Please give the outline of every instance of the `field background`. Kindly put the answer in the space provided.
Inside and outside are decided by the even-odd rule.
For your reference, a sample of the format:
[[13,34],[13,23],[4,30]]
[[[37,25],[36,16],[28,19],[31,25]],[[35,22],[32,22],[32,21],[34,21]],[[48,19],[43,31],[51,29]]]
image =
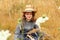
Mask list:
[[0,30],[7,30],[8,29],[12,34],[12,35],[9,39],[9,40],[13,40],[13,37],[14,33],[17,23],[17,19],[22,17],[21,14],[22,16],[22,12],[24,8],[27,4],[30,4],[34,6],[34,7],[37,11],[35,18],[37,18],[45,14],[46,15],[49,17],[49,20],[42,24],[41,25],[42,31],[48,33],[48,36],[49,34],[52,38],[53,36],[53,40],[60,40],[60,9],[59,8],[60,4],[60,0],[0,0]]

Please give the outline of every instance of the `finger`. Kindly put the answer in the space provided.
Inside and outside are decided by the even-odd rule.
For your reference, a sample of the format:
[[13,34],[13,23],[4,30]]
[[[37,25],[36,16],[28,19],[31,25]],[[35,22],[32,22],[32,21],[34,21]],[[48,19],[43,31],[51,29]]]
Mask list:
[[31,35],[26,35],[32,40],[33,40],[35,39],[30,36]]

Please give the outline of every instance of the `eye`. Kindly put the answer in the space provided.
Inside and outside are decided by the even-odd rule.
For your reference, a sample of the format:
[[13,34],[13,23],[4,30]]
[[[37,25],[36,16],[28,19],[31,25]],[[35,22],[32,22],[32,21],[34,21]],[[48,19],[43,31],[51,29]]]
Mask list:
[[27,12],[26,15],[32,15],[32,13],[31,12]]
[[25,15],[29,15],[27,12]]

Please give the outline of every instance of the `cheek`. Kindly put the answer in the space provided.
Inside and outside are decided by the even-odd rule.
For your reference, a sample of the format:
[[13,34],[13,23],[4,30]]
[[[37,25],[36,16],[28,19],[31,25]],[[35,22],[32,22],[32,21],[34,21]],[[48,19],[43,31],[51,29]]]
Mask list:
[[29,17],[32,18],[32,15]]

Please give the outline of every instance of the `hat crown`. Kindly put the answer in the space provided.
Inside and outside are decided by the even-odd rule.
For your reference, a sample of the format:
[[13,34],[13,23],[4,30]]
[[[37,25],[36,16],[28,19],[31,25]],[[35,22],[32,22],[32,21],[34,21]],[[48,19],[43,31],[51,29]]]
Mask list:
[[26,5],[25,11],[34,11],[33,7],[31,6],[33,5]]
[[24,12],[36,12],[34,9],[32,5],[26,5]]

